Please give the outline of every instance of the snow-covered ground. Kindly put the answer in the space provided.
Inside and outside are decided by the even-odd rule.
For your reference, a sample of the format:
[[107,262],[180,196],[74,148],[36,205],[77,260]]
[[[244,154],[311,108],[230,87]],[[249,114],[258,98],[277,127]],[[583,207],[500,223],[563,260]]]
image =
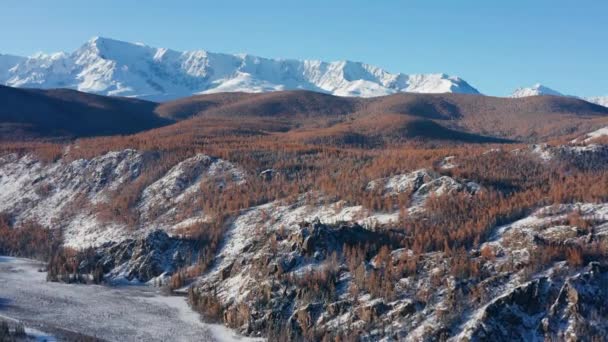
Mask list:
[[203,323],[197,314],[189,308],[184,297],[164,296],[154,289],[148,287],[132,286],[115,287],[79,285],[46,282],[46,273],[38,271],[41,265],[34,261],[16,258],[0,257],[0,318],[21,321],[28,327],[28,333],[42,338],[47,335],[41,332],[69,331],[110,341],[250,341],[254,339],[237,336],[229,329],[220,325]]

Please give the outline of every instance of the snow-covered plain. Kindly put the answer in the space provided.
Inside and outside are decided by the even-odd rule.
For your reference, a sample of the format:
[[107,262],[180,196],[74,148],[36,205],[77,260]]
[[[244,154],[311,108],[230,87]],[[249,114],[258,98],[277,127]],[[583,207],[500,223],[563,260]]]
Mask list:
[[[37,327],[32,332],[39,330],[44,332],[69,331],[110,341],[253,341],[254,339],[237,336],[231,330],[220,325],[203,323],[198,315],[189,308],[184,297],[164,296],[151,287],[135,286],[111,287],[93,285],[75,285],[47,282],[45,273],[37,270],[42,266],[34,261],[16,258],[0,257],[0,318],[21,320],[27,327]],[[46,336],[37,331],[36,335]]]

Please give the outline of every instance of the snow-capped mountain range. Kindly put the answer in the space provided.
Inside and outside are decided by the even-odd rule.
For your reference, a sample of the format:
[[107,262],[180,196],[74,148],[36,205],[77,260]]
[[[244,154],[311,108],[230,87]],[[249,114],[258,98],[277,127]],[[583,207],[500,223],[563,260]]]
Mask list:
[[163,48],[156,48],[137,43],[130,43],[106,38],[94,37],[72,53],[37,54],[28,58],[5,55],[0,55],[0,84],[19,87],[54,88],[60,87],[106,95],[129,96],[157,100],[165,100],[202,93],[243,91],[254,92],[300,89],[317,91],[336,95],[370,97],[402,92],[429,93],[444,93],[448,92],[479,94],[477,90],[462,79],[442,74],[425,74],[411,75],[390,73],[380,68],[359,62],[345,61],[327,62],[312,60],[294,60],[272,59],[242,54],[235,55],[209,52],[201,50],[181,52]]
[[[342,96],[370,97],[387,95],[400,92],[425,93],[457,93],[480,94],[478,90],[461,78],[440,73],[434,74],[414,74],[392,73],[378,67],[360,62],[346,61],[327,62],[315,60],[273,59],[243,54],[232,54],[216,53],[200,50],[180,52],[171,49],[150,47],[141,43],[132,43],[95,36],[72,53],[61,52],[49,54],[39,53],[29,57],[0,54],[0,84],[16,87],[47,88],[70,88],[95,94],[133,97],[161,101],[198,94],[221,92],[263,92],[302,89]],[[555,90],[540,84],[516,89],[510,97],[515,98],[542,95],[567,96]],[[582,98],[599,105],[608,106],[608,96]]]
[[[554,96],[572,96],[570,95],[566,95],[553,89],[543,85],[538,83],[530,87],[524,87],[516,89],[509,97],[515,98],[519,98],[531,96],[551,95]],[[581,97],[583,100],[603,106],[608,107],[608,96],[599,96],[595,97]]]

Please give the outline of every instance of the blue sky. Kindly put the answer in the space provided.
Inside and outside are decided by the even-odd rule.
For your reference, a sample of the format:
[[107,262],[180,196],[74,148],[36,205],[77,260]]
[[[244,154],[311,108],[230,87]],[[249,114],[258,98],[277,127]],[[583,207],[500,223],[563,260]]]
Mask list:
[[441,72],[460,76],[484,93],[501,96],[509,94],[514,88],[540,82],[564,93],[582,96],[608,95],[608,0],[537,0],[483,1],[479,0],[373,1],[290,1],[233,1],[157,0],[139,1],[115,0],[93,1],[71,0],[3,0],[0,15],[0,52],[27,55],[37,52],[72,51],[94,35],[180,50],[201,49],[218,52],[244,52],[267,57],[329,60],[348,59],[377,65],[393,72],[416,73]]

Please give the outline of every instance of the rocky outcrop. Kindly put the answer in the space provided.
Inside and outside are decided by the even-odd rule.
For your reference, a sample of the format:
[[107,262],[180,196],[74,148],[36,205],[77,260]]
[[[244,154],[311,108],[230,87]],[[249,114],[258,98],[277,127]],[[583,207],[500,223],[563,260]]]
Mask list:
[[351,225],[340,225],[335,227],[318,222],[304,223],[296,236],[297,249],[303,256],[312,256],[316,255],[325,258],[332,252],[341,250],[344,245],[355,246],[369,244],[378,246],[387,245],[389,240],[386,234],[369,230],[357,224]]
[[128,239],[118,243],[110,242],[94,249],[94,257],[84,260],[79,266],[80,273],[88,273],[100,267],[105,274],[104,280],[111,283],[132,282],[146,282],[158,276],[169,276],[181,268],[193,264],[198,257],[195,241],[171,237],[162,231],[158,230],[151,233],[142,238]]
[[486,306],[470,320],[460,338],[472,341],[480,341],[493,340],[502,341],[557,340],[561,341],[602,340],[608,336],[608,308],[608,268],[593,261],[579,273],[565,278],[553,277],[541,277],[530,282],[512,289]]
[[551,285],[547,278],[541,278],[515,288],[499,298],[490,303],[482,312],[479,318],[472,321],[473,326],[469,330],[467,338],[472,341],[482,341],[492,339],[496,339],[500,341],[516,341],[533,340],[539,338],[537,330],[549,299]]
[[376,192],[380,195],[387,196],[396,196],[402,194],[410,194],[411,206],[415,209],[421,207],[430,195],[434,195],[438,196],[455,192],[460,192],[464,191],[473,195],[481,189],[480,185],[471,181],[458,180],[448,176],[443,176],[436,172],[424,169],[420,169],[406,174],[400,174],[386,178],[374,180],[368,183],[366,190]]
[[608,145],[594,144],[581,145],[577,144],[553,146],[546,144],[531,145],[527,150],[515,150],[514,153],[530,153],[535,156],[546,162],[553,161],[582,170],[589,171],[605,170],[607,166],[606,161],[608,157]]
[[542,332],[545,337],[553,340],[576,341],[584,336],[590,340],[595,339],[599,340],[608,337],[608,285],[608,267],[595,262],[590,264],[583,272],[566,280],[560,290],[557,298],[546,316],[542,321]]

